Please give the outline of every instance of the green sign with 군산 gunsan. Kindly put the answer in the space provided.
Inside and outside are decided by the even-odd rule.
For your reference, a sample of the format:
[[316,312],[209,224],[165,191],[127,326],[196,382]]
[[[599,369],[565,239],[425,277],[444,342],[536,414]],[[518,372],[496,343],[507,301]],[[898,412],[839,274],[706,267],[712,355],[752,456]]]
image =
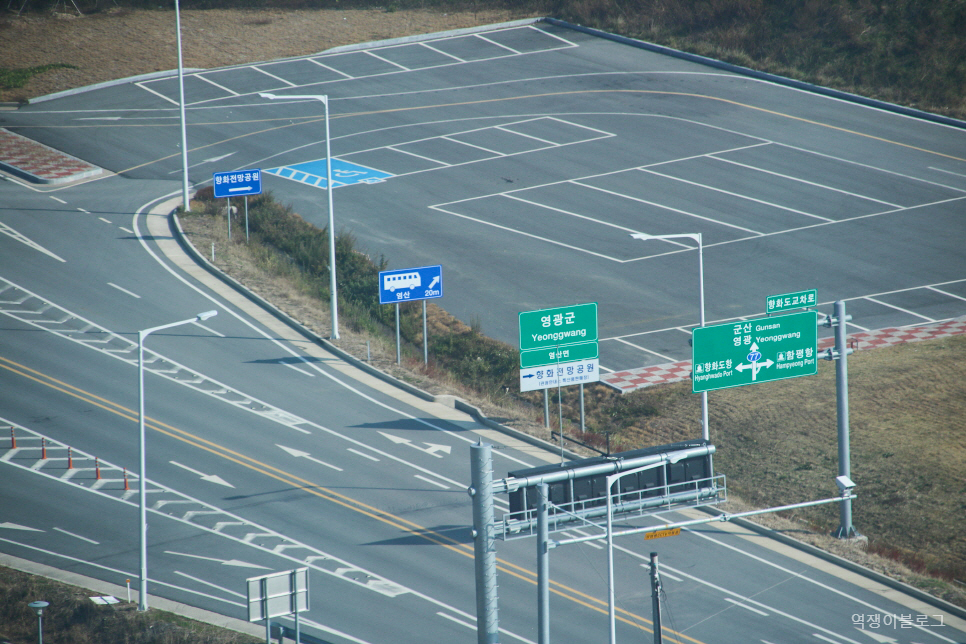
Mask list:
[[817,370],[817,314],[814,310],[791,314],[693,329],[692,374],[692,389],[694,393],[816,374]]

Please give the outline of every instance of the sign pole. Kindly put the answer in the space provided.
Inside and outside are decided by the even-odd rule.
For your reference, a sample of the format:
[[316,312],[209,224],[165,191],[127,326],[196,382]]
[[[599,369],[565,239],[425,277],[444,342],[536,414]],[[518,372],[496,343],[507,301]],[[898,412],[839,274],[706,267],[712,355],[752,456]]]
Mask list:
[[400,306],[398,302],[396,304],[395,318],[396,326],[396,341],[397,365],[401,364],[400,332]]
[[548,523],[549,487],[547,483],[540,483],[537,487],[537,563],[538,611],[538,644],[550,644],[549,593],[549,534]]
[[[839,475],[850,478],[850,441],[847,358],[849,350],[847,346],[846,325],[849,318],[846,314],[846,303],[840,300],[835,302],[834,308],[836,327],[835,333],[837,414]],[[834,536],[841,539],[847,539],[858,536],[852,522],[852,514],[851,499],[844,499],[840,505],[840,525]]]
[[560,352],[559,345],[556,346],[556,364],[558,391],[558,425],[560,449],[560,454],[561,464],[565,463],[564,450],[564,441],[562,419],[562,392],[561,385],[562,375],[560,365]]
[[428,365],[428,342],[427,319],[427,306],[425,298],[422,302],[423,324],[424,350],[424,365]]
[[231,212],[230,197],[226,198],[227,204],[227,214],[228,236],[228,240],[231,241]]
[[245,195],[245,217],[246,239],[246,243],[250,242],[249,241],[249,228],[248,205],[248,197],[249,196]]
[[472,498],[475,576],[476,580],[477,640],[478,644],[498,644],[499,638],[498,603],[496,569],[496,550],[494,542],[494,522],[492,453],[490,444],[485,444],[481,441],[470,446],[471,464],[471,483],[470,494]]
[[544,414],[545,426],[548,430],[551,427],[549,419],[549,398],[548,389],[544,387],[543,391],[544,397]]
[[649,554],[651,560],[650,571],[652,598],[652,613],[654,633],[654,644],[663,644],[663,639],[660,600],[661,585],[658,566],[658,553],[653,552]]

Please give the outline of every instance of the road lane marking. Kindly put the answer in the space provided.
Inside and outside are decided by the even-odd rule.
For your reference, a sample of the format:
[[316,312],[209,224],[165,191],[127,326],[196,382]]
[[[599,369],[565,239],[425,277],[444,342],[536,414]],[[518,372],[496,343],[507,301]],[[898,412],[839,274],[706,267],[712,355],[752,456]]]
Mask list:
[[65,530],[58,527],[54,527],[53,530],[60,532],[67,535],[87,542],[96,545],[100,545],[100,542],[94,540]]
[[48,195],[50,196],[48,197],[62,204],[66,205],[68,203],[67,202],[57,197]]
[[450,487],[442,483],[421,475],[417,473],[414,477],[423,481],[439,487],[445,489],[450,489]]
[[64,259],[35,242],[6,224],[0,222],[0,233],[7,235],[13,239],[22,243],[33,249],[45,254],[61,262],[66,263]]
[[170,464],[190,472],[198,476],[203,481],[214,483],[234,489],[235,486],[227,482],[217,475],[209,475],[177,462],[173,461],[169,461]]
[[202,560],[210,561],[218,563],[222,565],[256,569],[271,570],[271,568],[234,559],[230,560],[225,560],[217,558],[192,554],[173,551],[164,551],[166,554],[180,556]]
[[467,628],[475,631],[477,627],[475,623],[473,624],[467,622],[445,613],[441,612],[436,612],[437,615],[451,621],[461,625]]
[[118,285],[111,282],[106,283],[112,287],[128,295],[137,299],[141,299],[141,296],[137,294]]
[[[725,597],[724,600],[735,605],[743,608],[747,610],[758,614],[767,617],[768,613],[764,612],[746,604],[741,601],[727,597]],[[662,571],[662,575],[664,574]]]
[[309,461],[322,465],[340,472],[344,471],[342,468],[323,461],[319,459],[312,457],[310,453],[292,448],[278,444],[275,445],[292,456],[298,458],[304,458]]
[[196,582],[202,584],[209,586],[226,593],[232,595],[245,599],[247,599],[246,595],[237,592],[220,586],[199,578],[174,569],[173,574],[179,575]]
[[373,456],[360,451],[353,448],[347,448],[347,451],[351,452],[357,455],[375,462],[379,462],[379,458]]

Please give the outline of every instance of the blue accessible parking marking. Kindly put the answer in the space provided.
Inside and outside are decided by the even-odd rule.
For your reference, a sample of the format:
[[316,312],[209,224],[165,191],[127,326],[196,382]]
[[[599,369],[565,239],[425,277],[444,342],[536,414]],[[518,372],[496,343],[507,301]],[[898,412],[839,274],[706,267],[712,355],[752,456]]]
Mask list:
[[[335,158],[331,158],[333,186],[336,188],[354,184],[365,183],[369,184],[382,182],[395,175]],[[292,165],[263,170],[267,173],[323,189],[327,188],[325,158]]]

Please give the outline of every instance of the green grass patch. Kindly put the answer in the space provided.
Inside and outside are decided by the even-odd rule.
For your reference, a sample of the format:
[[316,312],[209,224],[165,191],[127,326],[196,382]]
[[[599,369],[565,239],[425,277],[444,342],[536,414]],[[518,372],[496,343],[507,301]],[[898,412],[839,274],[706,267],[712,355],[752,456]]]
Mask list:
[[78,69],[73,65],[60,63],[56,63],[26,68],[6,68],[0,67],[0,89],[15,89],[24,87],[32,77],[54,69]]

